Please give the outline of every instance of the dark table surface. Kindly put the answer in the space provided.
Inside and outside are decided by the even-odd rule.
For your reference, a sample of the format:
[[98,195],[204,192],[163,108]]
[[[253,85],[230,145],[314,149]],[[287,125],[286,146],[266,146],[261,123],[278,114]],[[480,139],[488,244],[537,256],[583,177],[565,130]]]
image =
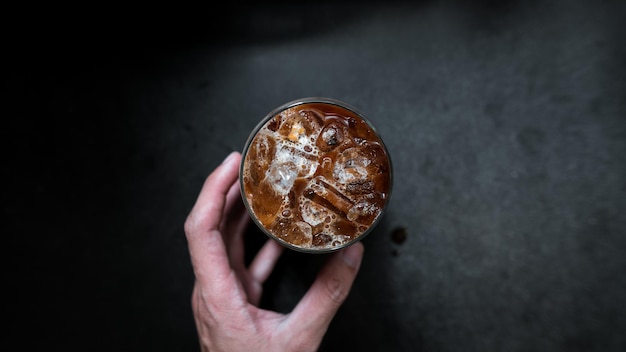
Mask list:
[[[7,239],[9,331],[27,351],[44,346],[83,351],[197,351],[196,333],[190,305],[193,276],[182,226],[204,180],[230,151],[241,150],[250,131],[270,110],[292,99],[323,95],[350,103],[367,115],[385,140],[394,164],[394,189],[388,211],[375,231],[362,241],[367,249],[358,278],[322,343],[322,351],[624,351],[626,347],[626,134],[626,7],[616,1],[428,1],[412,3],[386,2],[255,5],[250,7],[227,5],[220,12],[189,9],[153,17],[148,13],[124,16],[124,10],[103,16],[28,17],[8,35],[15,63],[4,68],[8,105],[18,108],[4,116],[5,169],[4,235]],[[266,286],[263,306],[288,313],[305,291],[325,257],[287,251]],[[250,227],[247,244],[251,251],[265,240],[264,235]],[[408,238],[400,244],[391,234],[404,230]]]

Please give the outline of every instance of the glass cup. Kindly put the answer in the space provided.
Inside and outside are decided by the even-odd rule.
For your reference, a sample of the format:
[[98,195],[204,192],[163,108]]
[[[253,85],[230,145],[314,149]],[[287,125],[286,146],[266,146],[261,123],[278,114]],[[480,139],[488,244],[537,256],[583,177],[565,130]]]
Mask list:
[[355,108],[341,101],[322,97],[308,97],[286,103],[272,111],[256,126],[246,141],[240,167],[240,182],[243,201],[255,224],[268,236],[288,248],[305,253],[326,253],[344,248],[364,238],[379,222],[387,206],[392,188],[392,164],[387,148],[371,123]]

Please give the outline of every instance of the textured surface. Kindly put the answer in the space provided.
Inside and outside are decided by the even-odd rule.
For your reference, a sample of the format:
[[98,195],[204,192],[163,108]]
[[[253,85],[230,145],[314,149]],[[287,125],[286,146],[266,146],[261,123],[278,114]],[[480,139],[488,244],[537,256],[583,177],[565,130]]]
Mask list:
[[[350,296],[330,326],[322,351],[616,351],[626,349],[626,216],[626,94],[625,7],[617,2],[571,1],[441,2],[298,6],[264,6],[223,12],[216,23],[185,21],[182,26],[144,16],[144,23],[131,17],[109,22],[58,21],[12,41],[20,65],[7,66],[6,92],[19,109],[5,115],[10,127],[3,129],[7,183],[3,230],[16,260],[9,263],[12,329],[29,332],[23,350],[46,345],[64,350],[193,351],[198,347],[189,303],[193,279],[182,225],[206,176],[231,150],[241,150],[247,137],[260,118],[284,102],[307,96],[325,96],[343,100],[363,111],[377,127],[394,158],[394,190],[388,212],[379,227],[364,240],[367,253]],[[264,306],[287,313],[305,291],[325,257],[286,252],[267,285]],[[266,239],[251,227],[249,245],[252,250]]]

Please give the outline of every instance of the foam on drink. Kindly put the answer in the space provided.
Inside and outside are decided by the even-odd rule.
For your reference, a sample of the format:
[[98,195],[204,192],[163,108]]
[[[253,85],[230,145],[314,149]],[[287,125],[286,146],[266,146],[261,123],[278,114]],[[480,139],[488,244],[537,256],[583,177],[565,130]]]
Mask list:
[[266,231],[280,241],[292,247],[311,250],[326,250],[340,247],[352,242],[368,230],[380,215],[388,197],[391,185],[389,160],[382,141],[369,125],[354,112],[339,105],[327,103],[302,103],[288,108],[269,118],[258,130],[247,146],[242,164],[242,193],[251,214]]

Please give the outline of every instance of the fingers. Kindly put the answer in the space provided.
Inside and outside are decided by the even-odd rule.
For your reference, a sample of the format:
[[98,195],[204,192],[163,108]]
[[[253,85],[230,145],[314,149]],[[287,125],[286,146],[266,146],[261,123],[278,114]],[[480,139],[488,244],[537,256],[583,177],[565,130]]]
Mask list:
[[249,272],[254,281],[263,284],[272,272],[276,263],[283,251],[284,247],[275,241],[270,239],[263,246],[257,254],[249,267]]
[[241,199],[240,187],[237,181],[230,188],[226,197],[226,204],[224,210],[224,214],[220,228],[227,251],[233,265],[238,266],[243,266],[243,234],[248,223],[249,217]]
[[234,214],[231,223],[229,224],[227,232],[224,234],[231,265],[238,270],[245,270],[244,255],[245,255],[244,236],[245,231],[250,219],[246,209],[242,207]]
[[228,225],[228,221],[232,218],[232,213],[240,207],[243,207],[240,190],[239,182],[235,182],[229,189],[226,195],[226,200],[223,213],[225,214],[220,225],[222,230]]
[[358,272],[364,249],[363,244],[358,242],[333,255],[325,265],[308,291],[289,316],[290,325],[302,327],[304,332],[309,334],[313,332],[321,336],[312,336],[313,338],[322,337],[335,314],[348,295],[354,280]]
[[256,255],[252,262],[243,275],[243,282],[249,302],[253,305],[258,306],[261,299],[263,288],[263,284],[269,276],[282,252],[282,246],[275,241],[271,240],[267,240],[266,242]]
[[238,177],[238,167],[241,156],[238,152],[233,152],[208,177],[185,223],[185,230],[192,262],[197,279],[201,285],[208,283],[222,283],[231,272],[225,247],[219,229],[227,201],[227,193]]

